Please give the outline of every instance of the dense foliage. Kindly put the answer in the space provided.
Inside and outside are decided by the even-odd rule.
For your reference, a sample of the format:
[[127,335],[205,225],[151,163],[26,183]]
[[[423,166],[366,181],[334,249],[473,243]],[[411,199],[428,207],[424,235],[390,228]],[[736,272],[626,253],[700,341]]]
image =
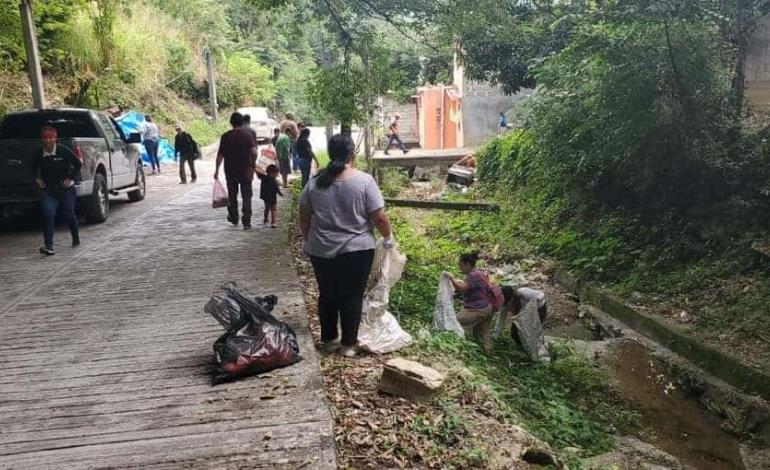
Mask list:
[[612,447],[611,426],[621,427],[627,432],[634,427],[635,417],[616,402],[608,392],[607,379],[601,371],[591,366],[587,360],[566,346],[552,348],[553,362],[548,365],[534,365],[509,338],[497,339],[492,354],[485,354],[477,344],[450,333],[431,334],[427,332],[435,300],[436,287],[441,272],[455,265],[459,256],[471,247],[484,248],[486,255],[495,256],[491,243],[501,240],[490,234],[488,228],[501,225],[498,216],[485,214],[447,214],[419,215],[406,211],[391,211],[392,218],[401,249],[408,257],[403,279],[391,291],[390,305],[402,323],[419,341],[407,352],[435,360],[440,358],[453,366],[466,368],[469,372],[464,385],[469,389],[480,386],[489,389],[497,407],[503,410],[511,423],[521,424],[556,448],[579,447],[585,455],[599,454]]

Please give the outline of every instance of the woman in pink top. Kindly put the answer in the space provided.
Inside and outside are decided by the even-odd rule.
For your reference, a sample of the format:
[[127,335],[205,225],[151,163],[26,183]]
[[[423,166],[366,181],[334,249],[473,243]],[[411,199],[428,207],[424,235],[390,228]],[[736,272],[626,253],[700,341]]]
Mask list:
[[464,279],[460,280],[450,276],[450,280],[454,288],[463,294],[464,306],[456,318],[463,327],[467,337],[472,333],[481,344],[485,352],[490,352],[492,347],[491,328],[493,313],[493,308],[488,295],[488,280],[487,275],[475,267],[480,255],[476,252],[462,255],[459,260],[459,266],[464,275]]

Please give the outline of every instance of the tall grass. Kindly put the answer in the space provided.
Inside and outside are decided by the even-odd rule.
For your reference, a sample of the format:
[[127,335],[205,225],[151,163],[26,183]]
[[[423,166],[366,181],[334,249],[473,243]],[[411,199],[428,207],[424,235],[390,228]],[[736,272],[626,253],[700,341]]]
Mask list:
[[93,16],[88,10],[79,10],[73,16],[71,27],[61,33],[61,40],[68,45],[68,49],[73,68],[81,73],[96,73],[100,68],[99,45],[94,32]]
[[223,117],[216,121],[198,117],[188,122],[185,127],[190,134],[201,146],[216,142],[223,133],[229,130],[230,126],[227,119]]

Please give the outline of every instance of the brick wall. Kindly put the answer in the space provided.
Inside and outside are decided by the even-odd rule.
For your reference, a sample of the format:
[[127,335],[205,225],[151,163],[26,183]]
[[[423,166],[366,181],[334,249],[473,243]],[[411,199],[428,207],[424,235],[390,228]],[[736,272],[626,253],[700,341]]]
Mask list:
[[379,120],[384,129],[388,128],[396,112],[400,113],[401,117],[400,127],[401,129],[401,139],[405,142],[415,143],[419,141],[416,105],[412,103],[403,104],[386,97],[381,97],[379,101]]

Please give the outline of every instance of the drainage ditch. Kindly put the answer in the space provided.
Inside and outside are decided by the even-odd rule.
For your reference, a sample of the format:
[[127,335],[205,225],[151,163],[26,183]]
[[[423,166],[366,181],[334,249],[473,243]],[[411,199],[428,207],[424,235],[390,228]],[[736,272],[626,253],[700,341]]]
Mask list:
[[[572,289],[565,289],[544,272],[545,268],[536,260],[522,260],[513,264],[492,268],[504,285],[528,285],[546,292],[549,305],[549,315],[545,325],[548,342],[570,341],[596,364],[609,372],[617,394],[639,415],[643,429],[638,439],[628,436],[618,436],[618,454],[648,454],[654,457],[635,461],[648,463],[639,468],[657,465],[661,468],[677,467],[664,458],[673,456],[684,468],[704,470],[749,470],[770,468],[770,406],[758,398],[743,394],[724,382],[714,378],[657,343],[641,335],[601,310],[581,302]],[[653,456],[659,451],[664,457],[659,460]]]
[[618,327],[601,323],[589,313],[584,313],[584,318],[570,323],[549,326],[546,331],[549,342],[568,340],[573,342],[577,350],[581,351],[611,374],[616,392],[640,417],[640,423],[644,429],[643,441],[647,442],[677,458],[684,467],[702,470],[745,470],[741,454],[741,438],[723,429],[723,420],[704,407],[698,400],[671,372],[671,367],[650,351],[647,346],[635,338],[626,338]]

